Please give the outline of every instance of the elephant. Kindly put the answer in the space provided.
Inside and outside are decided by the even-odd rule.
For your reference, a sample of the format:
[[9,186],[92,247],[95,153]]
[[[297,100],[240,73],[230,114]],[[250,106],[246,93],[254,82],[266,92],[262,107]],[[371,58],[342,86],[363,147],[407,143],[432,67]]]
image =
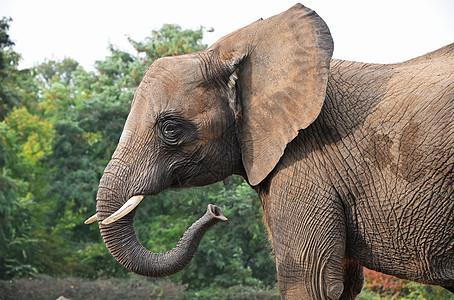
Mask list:
[[205,50],[195,53],[157,59],[150,65],[136,91],[117,147],[100,180],[96,201],[96,213],[87,223],[97,220],[105,244],[114,257],[129,270],[145,276],[160,277],[178,272],[191,261],[204,234],[213,225],[227,220],[219,207],[210,204],[205,215],[190,227],[173,250],[165,253],[154,253],[142,246],[136,236],[133,225],[135,211],[145,195],[155,195],[166,189],[209,185],[227,179],[233,174],[242,176],[258,194],[263,208],[264,220],[272,246],[276,265],[278,286],[282,299],[354,299],[361,291],[364,282],[363,267],[412,281],[441,286],[454,293],[454,44],[405,62],[393,64],[372,64],[332,59],[333,41],[327,25],[314,11],[297,3],[287,11],[266,19],[261,19],[222,38]]

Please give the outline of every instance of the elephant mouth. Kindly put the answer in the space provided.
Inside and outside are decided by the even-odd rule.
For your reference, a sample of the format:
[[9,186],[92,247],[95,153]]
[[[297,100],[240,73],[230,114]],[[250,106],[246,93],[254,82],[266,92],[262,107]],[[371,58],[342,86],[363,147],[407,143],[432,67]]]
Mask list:
[[[134,208],[138,206],[143,199],[145,195],[137,195],[130,198],[123,206],[101,222],[104,225],[110,224],[120,219],[130,213]],[[220,221],[224,222],[228,220],[224,215],[219,207],[215,205],[209,204],[208,207],[208,212],[210,212],[213,218],[217,219]],[[89,218],[83,223],[89,224],[94,222],[98,220],[97,213]]]

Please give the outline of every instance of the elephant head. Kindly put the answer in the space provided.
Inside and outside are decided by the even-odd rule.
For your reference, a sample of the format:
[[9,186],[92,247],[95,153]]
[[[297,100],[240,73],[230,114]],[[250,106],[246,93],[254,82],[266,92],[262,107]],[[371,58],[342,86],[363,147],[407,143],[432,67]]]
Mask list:
[[135,207],[145,195],[154,195],[168,188],[198,186],[210,184],[224,179],[232,174],[239,174],[245,177],[252,186],[260,184],[275,167],[289,142],[297,136],[298,131],[310,125],[319,114],[324,100],[333,45],[329,30],[323,20],[313,11],[298,4],[285,12],[265,20],[259,20],[226,36],[204,51],[192,54],[158,59],[150,66],[137,90],[117,148],[100,181],[97,197],[97,217],[101,233],[107,247],[119,262],[134,272],[149,276],[165,276],[179,271],[189,263],[203,235],[210,226],[217,222],[226,220],[219,208],[210,205],[207,214],[189,228],[177,246],[171,251],[161,254],[148,251],[138,241],[133,228],[133,218]]

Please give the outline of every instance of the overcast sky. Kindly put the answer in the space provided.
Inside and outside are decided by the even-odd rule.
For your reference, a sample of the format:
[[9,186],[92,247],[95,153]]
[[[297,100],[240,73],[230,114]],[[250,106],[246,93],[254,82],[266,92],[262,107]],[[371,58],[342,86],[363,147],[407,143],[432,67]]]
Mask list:
[[[24,57],[20,67],[27,67],[43,62],[45,58],[52,59],[74,58],[86,68],[91,70],[95,61],[104,59],[108,54],[107,48],[110,42],[121,49],[134,53],[127,40],[127,35],[138,41],[150,35],[151,30],[160,28],[165,23],[177,24],[186,29],[197,29],[201,26],[214,28],[215,32],[205,32],[204,42],[209,45],[221,37],[260,18],[266,18],[284,11],[295,4],[295,0],[277,0],[273,1],[255,0],[230,0],[226,1],[202,0],[171,1],[133,0],[123,1],[107,0],[0,0],[0,15],[13,18],[9,33],[16,45],[14,49]],[[428,52],[454,42],[454,0],[383,0],[377,1],[355,0],[307,0],[300,2],[317,12],[329,26],[335,43],[334,57],[344,59],[360,61],[385,63],[402,61]]]

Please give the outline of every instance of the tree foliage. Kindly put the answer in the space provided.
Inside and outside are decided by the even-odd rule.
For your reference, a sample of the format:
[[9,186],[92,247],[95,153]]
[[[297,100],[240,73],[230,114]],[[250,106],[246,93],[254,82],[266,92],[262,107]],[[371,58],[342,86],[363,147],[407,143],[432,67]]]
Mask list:
[[36,98],[37,86],[36,88],[32,70],[19,70],[18,66],[20,58],[20,54],[16,53],[12,48],[14,44],[10,39],[8,32],[10,20],[12,19],[3,17],[0,21],[0,121],[2,121],[13,108],[19,105],[26,105],[27,102],[33,102]]
[[198,31],[188,30],[182,30],[180,26],[172,24],[165,24],[159,31],[153,30],[150,37],[145,38],[145,41],[139,42],[129,39],[130,42],[139,53],[145,54],[145,62],[149,63],[161,57],[172,56],[190,53],[205,49],[206,45],[202,44],[203,31],[201,27]]

